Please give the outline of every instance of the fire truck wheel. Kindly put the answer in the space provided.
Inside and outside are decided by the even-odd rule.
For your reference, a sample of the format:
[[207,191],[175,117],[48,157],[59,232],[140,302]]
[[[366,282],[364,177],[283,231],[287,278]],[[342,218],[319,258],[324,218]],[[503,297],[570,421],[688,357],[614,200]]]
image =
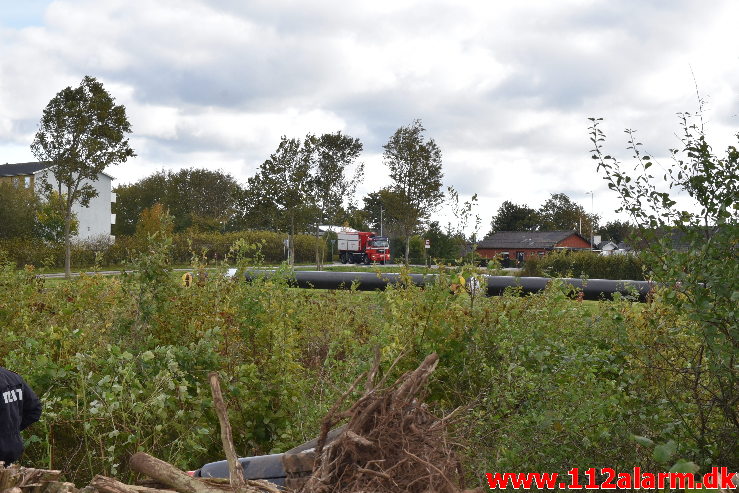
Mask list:
[[340,260],[342,264],[346,264],[347,262],[346,254],[342,253],[341,255],[340,253]]
[[369,265],[371,262],[370,258],[365,254],[364,257],[364,263],[365,265]]

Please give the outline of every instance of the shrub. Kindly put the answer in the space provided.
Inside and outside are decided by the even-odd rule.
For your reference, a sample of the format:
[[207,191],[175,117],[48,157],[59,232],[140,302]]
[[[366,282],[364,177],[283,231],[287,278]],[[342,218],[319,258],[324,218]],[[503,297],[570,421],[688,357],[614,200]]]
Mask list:
[[530,276],[575,277],[585,277],[593,279],[635,280],[645,280],[643,261],[637,255],[601,255],[595,252],[585,251],[558,251],[539,258],[533,257],[526,260],[521,275]]
[[[170,261],[176,264],[188,264],[194,253],[210,261],[223,261],[235,241],[242,239],[252,244],[260,244],[265,261],[271,263],[279,263],[285,260],[283,241],[288,237],[284,234],[266,231],[249,231],[222,233],[188,231],[173,235]],[[146,248],[146,235],[118,236],[113,244],[98,239],[74,242],[72,246],[72,265],[80,267],[91,267],[99,263],[103,265],[121,265]],[[8,256],[19,268],[25,265],[60,267],[64,265],[64,249],[63,245],[22,238],[0,240],[0,248],[8,252]],[[296,262],[315,262],[315,238],[309,235],[296,235]]]
[[[440,364],[430,385],[430,404],[439,414],[469,405],[456,423],[458,435],[464,437],[463,462],[476,474],[470,482],[481,482],[480,470],[542,470],[565,473],[569,468],[602,464],[618,469],[655,467],[651,452],[632,442],[631,434],[675,440],[680,454],[693,449],[701,426],[714,433],[704,445],[709,450],[721,446],[729,426],[718,409],[705,416],[692,412],[716,383],[708,376],[698,394],[685,391],[685,378],[654,370],[666,359],[681,365],[700,343],[693,321],[660,300],[637,307],[621,299],[594,304],[571,301],[566,287],[555,282],[541,295],[474,298],[457,285],[460,272],[440,271],[436,282],[423,288],[404,283],[381,292],[297,290],[290,287],[287,274],[246,284],[216,274],[184,288],[169,277],[165,242],[155,242],[137,266],[137,273],[120,277],[84,276],[52,285],[9,263],[0,262],[0,362],[23,375],[44,400],[43,420],[24,433],[29,444],[24,464],[64,469],[68,478],[82,484],[97,473],[131,477],[124,466],[132,451],[143,450],[188,469],[223,458],[206,378],[209,371],[220,371],[239,454],[247,455],[283,451],[317,434],[323,414],[362,372],[371,366],[374,347],[379,347],[383,360],[381,375],[391,380],[420,362],[431,350],[440,354]],[[244,241],[239,243],[239,266],[252,265],[248,255],[255,250]],[[672,396],[671,406],[664,405],[664,395]]]

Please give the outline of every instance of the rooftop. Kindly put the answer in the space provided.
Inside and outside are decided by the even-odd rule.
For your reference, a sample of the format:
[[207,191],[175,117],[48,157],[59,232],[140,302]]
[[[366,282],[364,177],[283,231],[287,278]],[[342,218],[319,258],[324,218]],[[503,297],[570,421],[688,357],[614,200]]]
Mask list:
[[17,163],[0,165],[0,176],[5,177],[27,175],[31,175],[45,168],[48,164],[37,162],[29,162],[25,163]]
[[556,244],[573,235],[580,236],[585,242],[589,241],[573,230],[567,230],[565,231],[501,231],[485,238],[478,243],[478,248],[536,248],[540,249],[553,248]]
[[[27,162],[25,163],[17,163],[0,165],[0,177],[8,177],[17,176],[32,175],[39,171],[40,171],[49,166],[49,162]],[[113,177],[107,173],[103,172],[101,174],[113,179]]]

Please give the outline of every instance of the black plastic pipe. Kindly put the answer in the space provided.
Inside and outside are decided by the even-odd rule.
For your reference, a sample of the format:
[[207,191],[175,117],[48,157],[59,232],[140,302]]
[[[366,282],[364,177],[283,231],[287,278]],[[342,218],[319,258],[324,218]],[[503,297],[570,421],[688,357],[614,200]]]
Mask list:
[[[291,280],[296,287],[320,289],[349,289],[356,283],[356,290],[365,291],[383,290],[388,286],[401,282],[401,275],[396,273],[354,272],[310,271],[295,271]],[[646,301],[648,294],[655,284],[645,281],[563,278],[559,280],[582,292],[583,299],[592,300],[609,299],[613,294],[630,295],[642,302]],[[487,283],[486,296],[501,296],[507,288],[518,288],[522,294],[541,292],[554,279],[537,277],[483,276]],[[410,281],[417,286],[435,283],[437,274],[409,274]],[[247,280],[275,275],[275,271],[265,270],[252,270],[245,274]],[[471,281],[467,279],[468,289]]]

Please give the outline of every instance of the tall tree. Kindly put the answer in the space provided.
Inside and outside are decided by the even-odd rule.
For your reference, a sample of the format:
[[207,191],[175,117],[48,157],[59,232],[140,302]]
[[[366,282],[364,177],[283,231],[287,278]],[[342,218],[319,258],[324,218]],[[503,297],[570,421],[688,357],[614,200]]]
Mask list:
[[229,223],[229,230],[243,230],[252,229],[276,231],[280,231],[278,207],[273,198],[264,193],[261,187],[261,178],[257,175],[249,178],[246,186],[239,191],[236,201],[236,210],[234,215]]
[[379,233],[381,232],[387,236],[392,235],[387,232],[392,230],[392,219],[388,214],[388,194],[392,193],[388,187],[377,191],[368,193],[363,199],[364,205],[362,209],[368,226]]
[[220,231],[228,227],[232,222],[241,188],[237,181],[229,174],[223,172],[198,168],[186,168],[176,172],[168,171],[159,171],[135,183],[116,187],[117,199],[114,208],[117,214],[117,222],[115,230],[118,234],[133,234],[136,229],[136,224],[142,212],[158,203],[166,207],[173,217],[175,232],[191,228]]
[[[66,216],[65,212],[66,202],[64,197],[53,191],[45,201],[41,201],[38,207],[35,224],[34,236],[45,241],[52,243],[60,243],[64,241],[64,236],[66,221]],[[70,235],[77,235],[79,223],[75,214],[72,214],[72,218],[70,226]]]
[[312,162],[312,147],[303,145],[300,139],[289,139],[283,135],[276,151],[261,164],[257,174],[248,180],[248,185],[254,199],[261,204],[265,212],[269,211],[273,215],[268,219],[279,230],[288,232],[289,262],[293,264],[295,256],[294,238],[296,231],[304,231],[310,218],[312,199],[313,178],[311,174]]
[[634,233],[635,229],[631,222],[615,220],[608,222],[596,231],[602,236],[604,240],[608,240],[618,244],[626,240]]
[[458,258],[463,254],[459,245],[465,241],[465,237],[460,238],[455,236],[451,231],[443,231],[438,221],[432,221],[428,226],[427,231],[422,236],[430,241],[430,246],[426,253],[431,258],[450,262]]
[[[65,274],[68,279],[71,275],[71,244],[72,208],[75,203],[85,206],[98,194],[92,183],[98,179],[98,175],[109,166],[122,163],[134,155],[126,135],[131,132],[124,105],[115,105],[114,100],[99,81],[86,75],[77,88],[68,87],[59,92],[48,104],[44,110],[31,149],[38,160],[51,164],[47,170],[55,179],[57,193],[65,199],[65,226],[64,230],[65,252]],[[54,187],[48,183],[43,187],[49,197]]]
[[142,212],[158,203],[168,205],[169,188],[168,184],[167,173],[161,171],[148,176],[134,183],[118,185],[114,190],[117,196],[116,201],[113,205],[113,210],[116,214],[116,224],[112,226],[115,235],[132,235],[136,232],[137,224]]
[[[565,230],[579,230],[583,235],[587,236],[598,227],[599,216],[588,214],[582,206],[572,201],[569,196],[563,193],[557,194],[552,194],[539,209],[538,213],[540,220],[539,226],[542,231]],[[581,230],[579,225],[582,224]]]
[[323,255],[319,250],[319,225],[326,220],[335,224],[344,210],[343,206],[345,202],[352,203],[357,184],[362,180],[364,166],[361,162],[357,164],[352,177],[348,177],[348,170],[350,166],[354,165],[363,148],[362,144],[358,139],[347,136],[339,131],[335,133],[324,134],[317,138],[310,135],[306,137],[304,145],[310,149],[306,150],[314,155],[315,162],[313,172],[313,196],[316,209],[316,223],[315,227],[316,241],[316,258],[317,268],[321,268]]
[[394,194],[391,214],[396,217],[399,230],[405,241],[405,262],[409,261],[410,238],[443,200],[442,183],[442,155],[440,149],[433,139],[424,140],[425,130],[420,120],[415,120],[412,124],[399,128],[384,146],[383,158],[390,171],[390,176],[393,181],[392,190]]
[[508,201],[504,201],[492,219],[490,234],[501,231],[534,231],[538,229],[539,225],[539,217],[536,210],[525,205],[519,205]]

